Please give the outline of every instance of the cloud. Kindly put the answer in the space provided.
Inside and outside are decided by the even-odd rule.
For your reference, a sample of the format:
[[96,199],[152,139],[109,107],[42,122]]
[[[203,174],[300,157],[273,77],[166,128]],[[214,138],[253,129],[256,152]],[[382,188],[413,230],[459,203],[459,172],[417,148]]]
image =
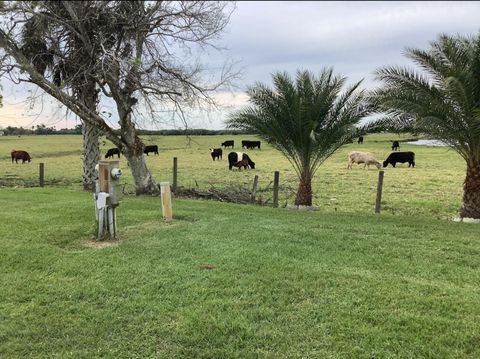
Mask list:
[[[324,67],[333,67],[336,73],[347,76],[351,82],[364,79],[363,87],[374,87],[373,71],[383,65],[405,65],[410,63],[401,53],[407,47],[427,48],[430,41],[435,40],[440,33],[475,35],[479,33],[478,15],[480,11],[480,2],[374,2],[239,2],[225,33],[217,45],[230,49],[219,54],[212,50],[203,60],[209,69],[221,69],[226,56],[240,61],[244,69],[242,78],[236,83],[241,92],[256,81],[271,84],[271,74],[277,71],[286,71],[294,75],[297,69],[307,69],[317,73]],[[190,127],[222,128],[229,109],[209,114],[190,113]],[[225,92],[215,96],[220,103],[236,108],[246,103],[247,96],[240,92],[233,97]],[[15,113],[20,112],[16,106],[13,110],[8,103],[0,113],[8,113],[7,120]],[[5,103],[12,97],[4,91]],[[5,126],[5,120],[0,119],[0,125]]]
[[401,53],[406,46],[425,47],[442,32],[468,34],[477,33],[479,29],[477,13],[480,13],[480,3],[476,2],[455,3],[441,2],[305,2],[240,2],[224,40],[225,45],[230,47],[232,56],[243,58],[247,68],[245,81],[266,80],[272,71],[282,68],[286,69],[310,67],[333,66],[345,73],[364,71],[363,77],[368,76],[378,66],[387,63],[406,63]]

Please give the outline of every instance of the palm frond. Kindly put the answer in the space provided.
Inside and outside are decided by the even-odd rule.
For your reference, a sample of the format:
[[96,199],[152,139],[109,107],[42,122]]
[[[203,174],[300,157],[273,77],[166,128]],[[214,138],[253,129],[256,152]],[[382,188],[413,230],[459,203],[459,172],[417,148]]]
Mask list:
[[[373,108],[390,118],[391,123],[409,118],[409,125],[419,132],[445,141],[465,158],[473,156],[480,157],[480,120],[478,114],[480,110],[480,35],[474,38],[468,38],[460,36],[455,37],[443,34],[431,43],[428,50],[406,49],[406,55],[420,67],[422,73],[415,70],[392,66],[376,70],[376,78],[383,82],[383,86],[370,93],[369,98]],[[403,127],[400,122],[398,127]]]
[[247,90],[251,106],[230,115],[227,123],[230,128],[248,130],[256,133],[285,155],[295,169],[299,177],[306,173],[313,175],[320,165],[324,161],[341,146],[358,134],[358,130],[355,125],[370,112],[369,108],[365,102],[364,92],[359,90],[361,81],[342,91],[346,81],[345,77],[335,76],[332,69],[328,68],[321,71],[318,77],[305,70],[298,71],[294,80],[286,72],[280,72],[273,75],[273,89],[259,83]]

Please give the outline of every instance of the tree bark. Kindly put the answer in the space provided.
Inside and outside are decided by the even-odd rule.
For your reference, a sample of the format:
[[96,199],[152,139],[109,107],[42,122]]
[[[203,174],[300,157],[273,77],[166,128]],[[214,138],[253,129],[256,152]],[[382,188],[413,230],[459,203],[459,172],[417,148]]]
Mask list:
[[311,183],[312,177],[309,173],[305,173],[300,176],[300,180],[298,190],[296,195],[295,204],[296,205],[300,205],[311,206],[312,204],[312,190]]
[[460,217],[465,218],[471,218],[480,219],[480,159],[470,158],[467,162],[467,167],[466,176],[464,184],[463,202],[462,207],[460,211]]
[[[97,174],[95,170],[95,166],[99,161],[100,157],[99,144],[99,129],[93,124],[82,119],[83,151],[83,189],[87,191],[94,191]],[[74,89],[75,97],[87,107],[91,111],[95,113],[97,112],[98,93],[96,89],[96,84],[94,80],[90,78],[75,86]]]
[[99,161],[100,157],[99,148],[99,129],[87,122],[83,121],[82,133],[83,137],[83,189],[86,191],[95,191],[95,183],[97,175],[95,170],[95,166]]
[[152,177],[146,165],[143,155],[139,156],[135,155],[128,156],[126,155],[135,183],[135,187],[136,195],[149,194],[159,194],[159,189]]
[[121,149],[127,160],[134,179],[136,195],[149,194],[159,194],[160,192],[158,185],[155,182],[146,164],[143,152],[143,143],[137,134],[135,126],[131,120],[131,115],[129,112],[125,112],[121,109],[119,109],[119,113],[121,116],[121,140],[127,144]]

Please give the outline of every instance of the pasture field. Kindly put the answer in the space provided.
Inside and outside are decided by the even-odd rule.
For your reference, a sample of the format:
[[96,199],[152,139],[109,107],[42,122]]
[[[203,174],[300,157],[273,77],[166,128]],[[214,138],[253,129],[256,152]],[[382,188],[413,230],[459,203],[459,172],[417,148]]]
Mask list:
[[75,188],[0,188],[0,212],[0,358],[441,358],[480,358],[480,282],[478,225],[413,216],[363,213],[305,212],[205,201],[173,199],[174,222],[162,223],[159,197],[125,197],[118,211],[119,241],[94,242],[94,213],[90,195]]
[[[245,150],[256,164],[256,170],[229,171],[227,157],[229,149],[225,150],[223,160],[212,162],[208,148],[219,147],[224,140],[235,139],[235,151],[241,151],[240,144],[242,139],[255,139],[255,136],[239,135],[232,136],[144,136],[145,144],[158,144],[160,151],[160,156],[148,155],[147,163],[156,181],[172,181],[172,170],[173,156],[178,158],[179,185],[192,188],[206,189],[211,186],[220,187],[235,185],[251,188],[254,176],[259,174],[259,187],[265,189],[273,182],[273,171],[280,171],[281,190],[280,197],[281,206],[294,201],[294,194],[298,183],[293,169],[287,160],[276,150],[262,142],[262,150]],[[382,212],[387,213],[450,219],[456,215],[461,204],[462,190],[466,165],[457,153],[444,147],[432,147],[411,145],[401,142],[401,151],[410,150],[416,152],[416,168],[409,169],[407,164],[398,164],[397,168],[387,167],[385,171]],[[11,187],[16,186],[38,186],[38,163],[45,162],[46,185],[81,187],[82,165],[82,136],[42,136],[0,137],[0,185]],[[347,153],[352,150],[371,151],[381,162],[390,153],[391,140],[404,140],[412,136],[389,134],[366,135],[364,145],[352,144],[344,146],[321,166],[313,180],[314,204],[324,211],[356,212],[369,213],[374,209],[378,173],[377,169],[363,170],[363,166],[354,165],[353,170],[347,170]],[[33,156],[33,162],[25,165],[11,163],[10,153],[12,149],[25,149]],[[120,165],[124,173],[122,180],[127,192],[132,192],[132,179],[125,158],[121,156]],[[101,139],[102,158],[112,143]],[[271,191],[258,193],[266,199],[271,197]]]

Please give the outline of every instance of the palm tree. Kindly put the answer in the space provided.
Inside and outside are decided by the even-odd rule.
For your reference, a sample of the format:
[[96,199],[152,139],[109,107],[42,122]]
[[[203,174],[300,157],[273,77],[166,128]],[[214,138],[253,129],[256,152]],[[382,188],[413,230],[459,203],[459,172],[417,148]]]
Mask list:
[[361,130],[355,126],[369,112],[364,103],[364,92],[358,90],[361,81],[343,90],[346,81],[345,77],[333,76],[333,69],[323,69],[318,79],[308,71],[298,71],[294,81],[287,73],[277,73],[273,75],[274,90],[259,83],[247,90],[252,105],[245,108],[230,116],[227,125],[231,128],[251,131],[257,133],[260,137],[269,142],[287,158],[294,168],[299,178],[299,185],[295,201],[296,205],[312,205],[312,179],[321,164],[343,145],[357,137]]
[[480,218],[480,34],[475,37],[440,35],[436,41],[431,42],[429,50],[407,49],[404,54],[418,66],[419,70],[393,66],[381,68],[375,72],[378,79],[384,82],[383,87],[373,92],[372,100],[379,110],[385,112],[392,124],[398,128],[409,126],[417,132],[442,140],[463,157],[467,166],[462,206],[460,212],[460,217]]

